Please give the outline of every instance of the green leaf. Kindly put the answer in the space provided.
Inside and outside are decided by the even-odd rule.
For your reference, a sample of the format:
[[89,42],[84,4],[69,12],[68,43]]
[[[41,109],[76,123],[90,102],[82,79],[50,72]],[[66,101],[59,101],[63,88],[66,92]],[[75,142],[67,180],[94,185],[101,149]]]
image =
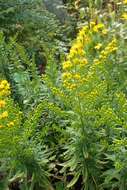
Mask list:
[[71,181],[67,186],[67,188],[69,188],[73,186],[78,180],[80,175],[80,172],[77,172]]

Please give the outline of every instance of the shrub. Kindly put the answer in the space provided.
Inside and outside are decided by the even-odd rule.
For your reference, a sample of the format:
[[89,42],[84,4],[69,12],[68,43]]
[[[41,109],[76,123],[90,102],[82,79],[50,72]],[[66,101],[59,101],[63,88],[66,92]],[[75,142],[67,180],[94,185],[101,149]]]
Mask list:
[[[126,163],[125,156],[126,150],[122,148],[125,144],[126,140],[126,96],[124,93],[125,89],[123,87],[125,83],[122,76],[125,75],[119,64],[121,57],[117,57],[121,51],[121,41],[120,36],[118,36],[109,28],[105,28],[104,24],[91,22],[90,24],[83,27],[74,43],[66,60],[63,64],[63,70],[60,86],[50,87],[51,91],[60,102],[59,106],[64,108],[69,120],[67,128],[67,132],[69,136],[69,142],[65,147],[65,161],[63,170],[67,175],[71,175],[74,177],[68,185],[68,188],[73,187],[80,177],[82,180],[82,189],[102,189],[107,186],[110,189],[119,188],[126,189],[126,170],[125,165],[123,166],[122,162]],[[121,150],[120,155],[118,152]]]
[[[29,116],[29,118],[24,117],[19,108],[14,102],[10,95],[11,91],[9,83],[5,80],[1,80],[0,83],[0,166],[0,170],[3,180],[1,179],[0,184],[2,189],[6,189],[9,186],[16,184],[18,189],[18,185],[22,189],[29,189],[31,190],[37,188],[42,188],[49,189],[51,186],[48,180],[49,176],[49,170],[51,169],[49,163],[49,159],[51,162],[51,153],[49,154],[46,147],[40,139],[38,135],[35,130],[39,122],[42,112],[43,108],[45,104],[42,103],[36,108],[32,112]],[[40,107],[41,109],[39,113]]]

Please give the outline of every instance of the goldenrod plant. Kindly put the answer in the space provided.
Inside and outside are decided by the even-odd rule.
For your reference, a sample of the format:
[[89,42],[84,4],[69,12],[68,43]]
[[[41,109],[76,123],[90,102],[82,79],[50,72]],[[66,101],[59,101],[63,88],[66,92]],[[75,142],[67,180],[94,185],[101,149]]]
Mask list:
[[[21,190],[26,189],[32,190],[36,188],[52,189],[52,188],[48,180],[49,176],[50,167],[48,164],[50,159],[51,153],[48,153],[45,145],[39,140],[39,136],[35,133],[35,129],[41,116],[42,110],[45,104],[44,103],[37,107],[28,119],[25,118],[20,110],[18,105],[16,105],[11,97],[11,89],[10,85],[7,80],[3,79],[4,80],[0,80],[0,164],[1,162],[0,172],[2,173],[2,177],[0,181],[0,189],[3,190],[8,188],[12,186],[13,188],[15,183],[17,183]],[[39,110],[41,106],[40,115]]]
[[69,190],[74,187],[76,183],[80,180],[81,185],[83,190],[92,189],[102,189],[107,188],[112,189],[116,188],[126,190],[126,171],[125,166],[122,162],[126,163],[125,159],[126,149],[121,148],[125,145],[126,139],[126,104],[127,106],[125,90],[123,87],[126,82],[121,74],[125,76],[125,72],[121,71],[119,63],[120,59],[119,54],[121,50],[121,38],[115,33],[113,29],[107,27],[101,22],[96,23],[91,21],[90,24],[84,26],[79,33],[71,48],[66,60],[63,64],[63,69],[59,87],[50,87],[53,94],[59,99],[60,105],[63,104],[70,120],[67,127],[67,132],[69,136],[69,142],[65,147],[66,150],[64,154],[66,162],[63,165],[62,171],[64,171],[66,176],[70,175],[74,177],[67,186]]

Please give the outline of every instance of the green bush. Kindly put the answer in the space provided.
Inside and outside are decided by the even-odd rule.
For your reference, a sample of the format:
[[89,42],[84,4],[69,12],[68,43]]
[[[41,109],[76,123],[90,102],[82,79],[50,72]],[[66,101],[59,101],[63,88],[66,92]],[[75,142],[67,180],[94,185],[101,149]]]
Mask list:
[[0,189],[8,189],[8,187],[17,184],[17,188],[29,190],[37,189],[39,188],[50,189],[51,185],[49,181],[50,171],[52,168],[49,163],[52,160],[51,155],[47,150],[47,148],[42,141],[36,131],[36,125],[37,127],[43,110],[47,102],[43,102],[34,109],[30,114],[28,119],[23,115],[18,106],[14,102],[10,96],[10,87],[9,83],[5,80],[0,80],[0,90],[1,88],[0,95],[0,172],[2,176],[0,183]]
[[[71,49],[66,61],[63,64],[63,73],[58,86],[50,86],[50,89],[59,103],[60,108],[62,106],[68,116],[67,134],[69,135],[69,141],[65,146],[64,158],[66,161],[63,165],[63,170],[66,176],[70,175],[74,177],[67,186],[70,190],[81,177],[82,189],[104,189],[105,187],[109,189],[126,189],[126,166],[122,163],[126,163],[126,118],[127,120],[126,111],[126,107],[127,103],[125,91],[125,72],[120,64],[121,57],[124,63],[125,63],[125,56],[123,59],[120,54],[125,50],[121,49],[122,41],[121,37],[116,34],[110,28],[106,28],[102,23],[97,23],[91,22],[90,26],[86,26],[80,31],[78,36]],[[116,35],[118,39],[116,39]]]
[[1,9],[0,18],[0,30],[4,32],[7,41],[10,37],[17,35],[17,40],[21,43],[31,52],[35,52],[35,50],[37,50],[41,48],[44,52],[46,47],[47,48],[52,48],[56,47],[59,43],[59,39],[61,38],[59,34],[61,29],[60,24],[56,17],[51,13],[46,10],[44,6],[43,1],[38,0],[34,1],[26,0],[23,1],[19,0],[10,0],[6,1],[0,0],[0,11]]

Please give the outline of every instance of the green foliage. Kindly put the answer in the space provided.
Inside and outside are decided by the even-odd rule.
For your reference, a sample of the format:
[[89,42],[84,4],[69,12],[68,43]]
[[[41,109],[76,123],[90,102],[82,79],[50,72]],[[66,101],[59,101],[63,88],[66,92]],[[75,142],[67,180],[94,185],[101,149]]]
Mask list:
[[63,73],[61,79],[59,79],[58,85],[50,84],[50,89],[60,107],[64,107],[66,118],[65,120],[67,132],[66,134],[69,138],[65,146],[66,150],[63,155],[65,160],[63,164],[63,168],[61,172],[64,172],[65,176],[73,176],[73,178],[67,186],[71,190],[81,177],[82,189],[86,190],[91,189],[99,189],[101,190],[105,188],[112,189],[118,188],[119,189],[126,189],[126,166],[122,163],[126,163],[126,123],[127,117],[126,113],[127,107],[126,108],[127,103],[125,91],[126,75],[120,64],[121,57],[124,63],[126,63],[125,57],[118,56],[124,51],[121,47],[123,43],[120,35],[116,41],[114,33],[111,30],[107,31],[105,36],[106,29],[102,23],[97,24],[91,22],[90,27],[86,26],[81,30],[76,40],[71,49],[66,61],[63,64]]
[[[35,128],[38,124],[43,110],[45,108],[46,102],[43,102],[34,109],[34,112],[30,113],[28,119],[21,114],[17,105],[16,106],[10,96],[5,98],[5,103],[0,109],[0,129],[1,127],[0,134],[0,171],[3,176],[0,182],[1,184],[0,188],[7,189],[11,185],[17,183],[20,189],[31,190],[40,188],[49,189],[51,186],[49,182],[49,172],[52,168],[49,163],[52,160],[51,153],[48,152],[46,147],[40,138]],[[7,114],[2,114],[6,112]]]
[[34,1],[28,0],[21,1],[21,0],[11,0],[4,2],[6,1],[1,0],[0,3],[0,7],[1,11],[0,16],[0,30],[2,30],[6,36],[7,40],[10,36],[14,36],[17,32],[17,39],[29,50],[33,52],[36,49],[40,49],[40,46],[43,50],[46,48],[52,48],[58,44],[58,39],[59,39],[58,35],[60,32],[60,26],[59,22],[54,15],[48,12],[45,8],[42,1],[38,0]]
[[42,82],[42,80],[38,73],[37,68],[34,57],[30,58],[23,47],[17,43],[14,39],[11,39],[9,43],[7,44],[6,44],[3,36],[1,33],[0,49],[0,53],[1,57],[0,62],[1,73],[8,79],[9,79],[13,87],[13,92],[16,99],[24,109],[30,109],[35,105],[42,99],[45,97],[46,91]]

